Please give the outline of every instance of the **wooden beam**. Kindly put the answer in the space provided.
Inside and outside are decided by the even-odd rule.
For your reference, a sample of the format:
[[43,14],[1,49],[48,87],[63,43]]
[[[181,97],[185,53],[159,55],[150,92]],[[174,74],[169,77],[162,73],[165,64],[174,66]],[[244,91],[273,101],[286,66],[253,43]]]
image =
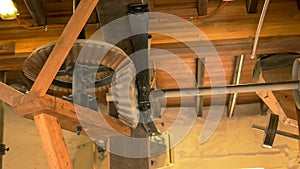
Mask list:
[[[264,37],[260,38],[260,42],[259,42],[257,50],[258,54],[275,53],[282,53],[286,52],[299,51],[300,41],[300,35],[294,35],[292,36],[286,36],[268,37]],[[246,54],[246,58],[250,54],[251,48],[253,44],[253,38],[243,38],[241,39],[217,40],[211,41],[213,45],[216,49],[220,56],[230,56]],[[20,53],[13,55],[4,55],[0,57],[0,70],[21,70],[23,62],[31,53]],[[178,49],[185,48],[184,44],[173,41],[169,41],[171,42],[161,44],[157,43],[152,44],[152,48],[174,49]],[[161,38],[156,35],[152,38]],[[195,46],[199,45],[199,43],[195,43]],[[191,41],[190,44],[194,44]]]
[[17,54],[6,55],[1,55],[0,60],[0,71],[5,71],[18,70],[22,70],[22,67],[23,63],[28,56],[30,56],[30,53],[19,53]]
[[0,96],[0,100],[1,100],[7,104],[11,106],[15,105],[14,104],[14,102],[15,98],[19,98],[23,96],[24,96],[24,94],[14,89],[2,82],[0,82],[0,92],[1,92]]
[[206,15],[207,14],[208,4],[208,0],[197,0],[197,11],[199,16]]
[[[298,106],[295,106],[296,110],[297,117],[298,127],[298,135],[300,135],[300,110],[296,107]],[[300,163],[300,140],[298,140],[298,149],[299,149],[298,153],[298,157],[297,162]]]
[[[3,145],[3,144],[5,145],[3,141],[4,141],[4,110],[5,112],[4,107],[5,102],[4,104],[4,102],[0,100],[0,144]],[[6,83],[5,82],[5,72],[0,71],[0,82]],[[0,169],[2,169],[3,165],[3,156],[4,155],[0,154]]]
[[46,95],[40,98],[32,94],[28,94],[18,99],[15,99],[15,103],[14,110],[20,115],[30,119],[37,115],[41,112],[49,114],[54,116],[58,118],[60,122],[62,128],[72,132],[76,132],[77,126],[84,124],[89,127],[89,131],[90,131],[101,137],[105,138],[121,134],[128,136],[130,136],[130,128],[116,119],[105,114],[100,114],[100,113],[84,107],[77,105],[75,109],[74,105],[71,102],[54,97],[55,96]]
[[15,52],[15,43],[14,41],[11,41],[7,42],[0,42],[0,55],[7,54],[14,54]]
[[73,169],[72,164],[63,136],[60,126],[60,125],[56,117],[46,114],[42,113],[34,117],[34,120],[40,137],[42,142],[43,148],[46,154],[48,161],[49,168],[54,169]]
[[[272,91],[265,91],[261,92],[256,92],[257,94],[264,102],[274,114],[279,115],[279,116],[281,120],[284,124],[291,124],[292,126],[296,126],[298,125],[296,120],[288,118],[284,111],[280,105],[279,101],[277,99]],[[262,76],[262,74],[261,74],[258,76],[257,83],[266,83],[266,82]]]
[[[211,43],[220,56],[229,56],[242,55],[249,56],[252,48],[253,42],[253,38],[242,38],[240,39],[217,40],[210,41],[212,43],[203,42],[204,46],[199,46],[199,41],[189,41],[189,47],[212,47],[207,45]],[[262,37],[259,42],[257,50],[257,54],[275,53],[294,52],[299,51],[300,41],[300,35],[292,35],[290,36]],[[184,44],[180,42],[172,41],[173,42],[162,44],[152,44],[152,48],[174,49],[187,48]],[[201,56],[209,56],[210,53],[201,52]],[[153,38],[157,38],[156,35],[153,35]]]
[[48,89],[57,73],[59,69],[63,63],[73,45],[82,29],[86,23],[89,17],[93,11],[99,0],[82,0],[79,4],[69,21],[57,42],[45,64],[36,80],[31,89],[31,91],[35,91],[40,96],[45,95]]

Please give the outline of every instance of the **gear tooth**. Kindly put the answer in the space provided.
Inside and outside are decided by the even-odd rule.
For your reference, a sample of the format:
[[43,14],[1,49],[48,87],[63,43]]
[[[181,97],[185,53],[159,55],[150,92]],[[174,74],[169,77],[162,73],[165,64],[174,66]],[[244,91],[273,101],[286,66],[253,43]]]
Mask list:
[[137,92],[135,86],[135,68],[131,60],[129,59],[124,59],[123,61],[116,70],[113,83],[114,87],[112,88],[116,98],[117,102],[116,106],[118,110],[119,114],[118,116],[120,120],[121,121],[125,124],[130,125],[134,129],[137,125],[139,116],[139,112],[137,108]]

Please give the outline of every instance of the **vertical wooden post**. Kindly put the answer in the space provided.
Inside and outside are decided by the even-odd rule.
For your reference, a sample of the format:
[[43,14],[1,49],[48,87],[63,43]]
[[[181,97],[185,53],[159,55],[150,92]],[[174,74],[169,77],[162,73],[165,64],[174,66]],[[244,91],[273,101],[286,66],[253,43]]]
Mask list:
[[43,114],[36,115],[34,118],[35,123],[38,130],[38,132],[42,142],[43,148],[46,154],[48,160],[48,164],[50,169],[71,169],[73,168],[64,139],[63,137],[61,128],[59,123],[56,117],[46,114],[41,113]]
[[[4,136],[4,102],[0,100],[0,144],[3,144]],[[5,72],[1,71],[0,72],[0,81],[5,83]],[[2,169],[2,160],[3,160],[1,152],[0,153],[0,169]]]
[[197,0],[197,9],[199,17],[200,16],[208,14],[207,13],[208,4],[208,0]]
[[[300,111],[297,107],[296,105],[295,107],[297,116],[298,128],[298,133],[300,136]],[[297,158],[299,164],[300,162],[300,139],[298,142],[298,150],[299,148],[298,153],[298,160]]]

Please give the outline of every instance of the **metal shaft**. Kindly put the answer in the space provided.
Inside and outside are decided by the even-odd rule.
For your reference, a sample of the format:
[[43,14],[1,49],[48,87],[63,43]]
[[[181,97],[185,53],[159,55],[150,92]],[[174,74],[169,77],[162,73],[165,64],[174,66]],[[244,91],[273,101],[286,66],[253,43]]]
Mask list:
[[286,81],[288,82],[267,83],[260,83],[250,84],[236,85],[220,86],[210,87],[190,88],[179,89],[163,90],[164,94],[164,96],[161,95],[161,92],[157,91],[157,95],[156,96],[156,91],[152,91],[154,96],[161,97],[171,98],[178,97],[197,96],[210,95],[217,95],[233,93],[244,93],[262,91],[266,91],[287,90],[291,90],[298,89],[299,83],[299,81]]
[[[277,129],[276,134],[291,138],[300,140],[300,136],[299,135],[291,134],[293,133],[289,133],[282,131],[278,130]],[[253,123],[252,128],[264,131],[266,131],[266,128],[265,127],[254,124]]]

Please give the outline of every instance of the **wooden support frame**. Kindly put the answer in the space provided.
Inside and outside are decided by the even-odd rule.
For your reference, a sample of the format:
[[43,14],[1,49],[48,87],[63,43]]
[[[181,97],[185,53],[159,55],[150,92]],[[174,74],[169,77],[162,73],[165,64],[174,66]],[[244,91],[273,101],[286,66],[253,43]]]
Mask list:
[[[114,136],[116,133],[125,135],[130,137],[130,128],[116,119],[105,114],[101,114],[95,111],[78,105],[74,105],[68,101],[57,98],[53,96],[47,95],[37,98],[35,94],[28,94],[14,100],[14,110],[19,114],[27,118],[32,119],[36,115],[40,114],[41,111],[48,114],[52,115],[56,117],[60,120],[62,128],[72,132],[76,132],[76,128],[81,125],[80,123],[90,124],[91,129],[89,130],[98,131],[97,134],[106,137]],[[82,117],[79,122],[79,117]]]
[[10,41],[6,42],[0,42],[0,55],[10,54],[14,54],[15,52],[15,42],[13,41]]
[[[289,118],[286,115],[284,111],[281,107],[278,101],[272,91],[265,91],[261,92],[257,92],[257,94],[264,102],[270,109],[274,114],[279,115],[280,118],[284,124],[289,124],[293,126],[298,126],[297,123],[297,121]],[[259,74],[257,82],[260,83],[266,83],[262,76],[262,74]]]
[[36,92],[38,96],[42,96],[46,94],[46,93],[57,73],[67,56],[69,52],[81,31],[97,4],[99,0],[82,0],[79,4],[69,21],[57,42],[50,55],[43,67],[40,73],[32,87],[30,90]]
[[[39,96],[44,96],[51,84],[59,69],[63,63],[77,38],[97,4],[99,0],[82,0],[77,7],[76,10],[70,19],[63,32],[57,42],[49,57],[43,67],[40,73],[32,87],[30,92],[35,92]],[[59,124],[57,124],[57,118],[47,115],[40,114],[34,117],[35,122],[41,137],[44,149],[47,155],[50,168],[67,169],[73,169],[69,155],[65,153],[67,150],[64,141],[61,137],[61,129]],[[53,128],[53,132],[48,128],[52,126]],[[57,148],[56,144],[60,145]]]
[[[3,146],[4,142],[3,144],[4,138],[4,102],[0,100],[0,144],[2,144]],[[5,77],[6,75],[4,71],[0,71],[0,82],[4,82],[5,84],[6,77]],[[2,169],[3,165],[3,155],[1,153],[3,152],[0,152],[0,169]]]
[[[220,56],[229,56],[231,57],[235,55],[241,55],[250,56],[253,44],[253,38],[239,38],[241,39],[218,40],[214,40],[209,43],[203,42],[203,46],[199,46],[199,44],[196,40],[194,44],[194,40],[189,41],[189,45],[192,47],[205,47],[209,44],[212,44]],[[300,41],[300,35],[288,35],[290,36],[262,37],[260,39],[260,43],[258,44],[256,54],[276,53],[284,53],[288,52],[299,51]],[[169,42],[171,43],[160,44],[156,44],[152,43],[152,48],[160,48],[164,47],[164,49],[170,49],[183,48],[187,47],[181,42],[173,42],[175,43]],[[201,55],[208,57],[212,54],[210,52],[206,53],[201,51]],[[158,37],[152,34],[153,39]]]
[[[75,108],[73,104],[63,100],[47,95],[45,95],[54,78],[65,59],[83,27],[98,2],[97,0],[82,0],[79,4],[77,8],[57,42],[48,59],[42,69],[36,81],[32,87],[30,93],[25,95],[11,88],[3,83],[0,83],[0,90],[3,91],[0,99],[12,106],[13,106],[16,112],[28,118],[33,118],[35,122],[45,150],[50,168],[65,169],[73,169],[62,134],[60,125],[57,120],[59,119],[64,122],[65,127],[70,129],[68,130],[76,130],[75,126],[66,125],[68,122],[76,125],[80,125],[76,114],[77,113],[84,115],[90,110],[79,106]],[[105,124],[104,130],[106,134],[113,133],[114,130],[107,124],[112,122],[114,126],[122,123],[107,116],[100,121],[94,115],[98,112],[90,111],[87,118],[88,124],[92,124],[94,126]],[[121,125],[120,127],[122,134],[129,135],[130,131],[125,125]],[[95,130],[101,131],[98,126]]]
[[7,104],[11,106],[15,105],[14,104],[14,102],[15,98],[19,98],[23,96],[24,96],[24,94],[10,87],[4,83],[2,82],[0,82],[0,92],[1,90],[0,100],[1,100]]
[[[274,53],[284,53],[294,51],[298,51],[300,44],[300,35],[292,35],[288,36],[266,37],[261,37],[258,46],[257,50],[257,54]],[[229,56],[231,57],[235,55],[241,55],[243,54],[247,56],[250,55],[251,50],[253,43],[253,38],[244,38],[240,39],[222,40],[217,40],[211,41],[216,50],[220,56]],[[8,55],[2,55],[0,59],[0,71],[7,70],[19,70],[22,68],[22,64],[27,57],[28,57],[29,53],[22,53],[24,54]],[[185,48],[184,44],[180,43],[174,43],[158,44],[151,44],[151,47],[156,48],[174,49],[181,48]],[[210,53],[201,53],[201,55],[209,57]],[[158,38],[156,35],[152,35],[153,39]],[[195,43],[194,45],[199,48],[199,43]],[[193,46],[193,41],[188,43]],[[208,44],[204,42],[203,44]]]
[[63,136],[60,125],[56,117],[46,114],[41,113],[43,114],[36,115],[34,118],[35,123],[38,130],[39,135],[41,139],[43,147],[47,157],[48,161],[49,168],[54,169],[72,169],[72,163],[70,158],[68,152]]

